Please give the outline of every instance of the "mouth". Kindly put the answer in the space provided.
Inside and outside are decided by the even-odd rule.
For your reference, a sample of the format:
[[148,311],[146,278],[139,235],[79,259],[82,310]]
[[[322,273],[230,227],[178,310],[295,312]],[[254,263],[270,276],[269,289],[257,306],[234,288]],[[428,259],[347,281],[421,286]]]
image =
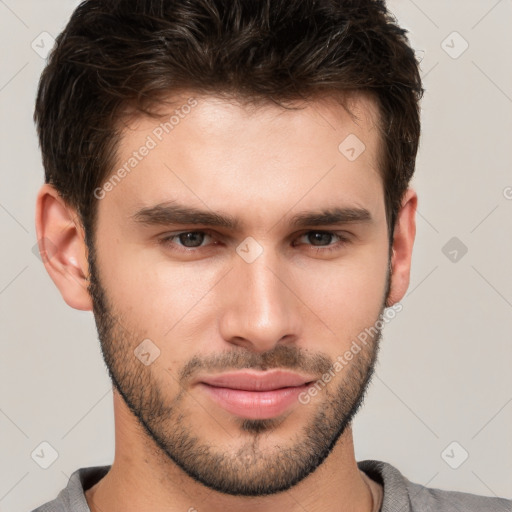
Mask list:
[[298,397],[303,392],[315,381],[314,377],[281,370],[272,370],[268,371],[244,371],[227,373],[202,378],[198,383],[199,388],[204,392],[219,406],[231,414],[247,419],[270,419],[281,415],[298,403]]

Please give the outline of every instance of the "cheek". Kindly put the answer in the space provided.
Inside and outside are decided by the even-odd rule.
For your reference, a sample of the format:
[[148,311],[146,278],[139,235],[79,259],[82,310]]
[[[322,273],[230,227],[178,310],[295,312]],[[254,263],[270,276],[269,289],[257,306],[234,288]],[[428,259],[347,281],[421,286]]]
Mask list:
[[[350,345],[352,339],[376,321],[383,306],[388,265],[387,254],[385,250],[379,251],[374,247],[368,247],[351,257],[336,263],[332,262],[316,263],[314,269],[301,269],[300,274],[295,274],[298,294],[309,308],[320,318],[322,322],[315,321],[315,326],[324,325],[325,340],[331,343],[333,350],[339,351],[341,346]],[[377,258],[375,254],[383,255]]]
[[138,247],[123,247],[118,245],[110,251],[101,263],[102,274],[101,279],[116,312],[123,317],[123,323],[135,333],[162,342],[173,338],[173,343],[180,341],[174,338],[185,326],[190,326],[197,318],[198,314],[205,314],[204,308],[208,301],[208,294],[222,274],[217,266],[206,262],[176,262],[166,258],[154,248],[145,250]]

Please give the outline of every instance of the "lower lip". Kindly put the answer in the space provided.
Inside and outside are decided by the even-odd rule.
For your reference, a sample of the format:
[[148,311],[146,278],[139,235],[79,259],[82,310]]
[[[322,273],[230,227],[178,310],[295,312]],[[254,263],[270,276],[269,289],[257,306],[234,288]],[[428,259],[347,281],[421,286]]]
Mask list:
[[235,415],[248,419],[269,419],[277,417],[287,411],[293,404],[298,402],[298,396],[308,388],[307,384],[300,386],[283,388],[269,391],[251,391],[211,386],[201,382],[200,387],[205,390],[213,400],[225,410]]

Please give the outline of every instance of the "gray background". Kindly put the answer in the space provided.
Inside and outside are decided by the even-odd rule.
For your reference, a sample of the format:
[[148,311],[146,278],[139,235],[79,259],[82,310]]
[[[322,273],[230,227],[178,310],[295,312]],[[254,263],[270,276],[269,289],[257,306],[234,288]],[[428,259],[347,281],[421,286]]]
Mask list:
[[[380,361],[364,407],[353,423],[357,459],[380,459],[396,465],[408,479],[428,486],[512,498],[512,334],[512,276],[509,265],[512,260],[512,117],[511,0],[447,1],[393,0],[388,4],[400,23],[409,30],[414,49],[423,55],[422,70],[426,92],[422,105],[423,132],[413,185],[420,194],[410,290],[402,302],[404,310],[385,328]],[[0,0],[0,75],[1,143],[0,232],[1,237],[0,296],[1,353],[0,367],[0,511],[25,512],[55,497],[77,467],[112,463],[114,446],[112,391],[101,356],[91,313],[73,310],[64,303],[33,249],[36,239],[34,224],[34,202],[43,174],[32,117],[35,90],[45,61],[32,47],[45,54],[44,31],[55,36],[62,30],[77,1]],[[30,456],[45,440],[58,452],[58,458],[45,470]],[[48,464],[51,450],[43,449]]]

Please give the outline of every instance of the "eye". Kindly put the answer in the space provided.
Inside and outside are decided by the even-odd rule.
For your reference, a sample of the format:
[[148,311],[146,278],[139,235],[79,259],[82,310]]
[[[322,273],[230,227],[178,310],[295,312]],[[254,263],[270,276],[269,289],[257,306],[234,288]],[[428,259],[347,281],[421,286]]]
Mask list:
[[160,243],[164,245],[175,246],[182,247],[186,249],[192,249],[196,248],[203,247],[203,243],[207,237],[210,237],[210,235],[203,231],[187,231],[166,236],[160,239]]
[[[299,238],[299,240],[306,240],[306,245],[310,245],[312,248],[316,248],[317,252],[324,251],[336,250],[341,248],[349,242],[348,238],[340,234],[328,231],[322,231],[316,230],[303,233]],[[338,243],[331,243],[333,240]]]
[[[194,250],[205,249],[218,243],[214,241],[214,236],[206,231],[201,231],[185,231],[166,235],[158,240],[160,244],[172,250],[187,252],[193,252]],[[311,230],[300,235],[297,239],[300,242],[294,242],[293,246],[305,245],[319,253],[325,253],[331,251],[339,250],[350,242],[349,238],[338,233],[328,231],[316,230]]]

